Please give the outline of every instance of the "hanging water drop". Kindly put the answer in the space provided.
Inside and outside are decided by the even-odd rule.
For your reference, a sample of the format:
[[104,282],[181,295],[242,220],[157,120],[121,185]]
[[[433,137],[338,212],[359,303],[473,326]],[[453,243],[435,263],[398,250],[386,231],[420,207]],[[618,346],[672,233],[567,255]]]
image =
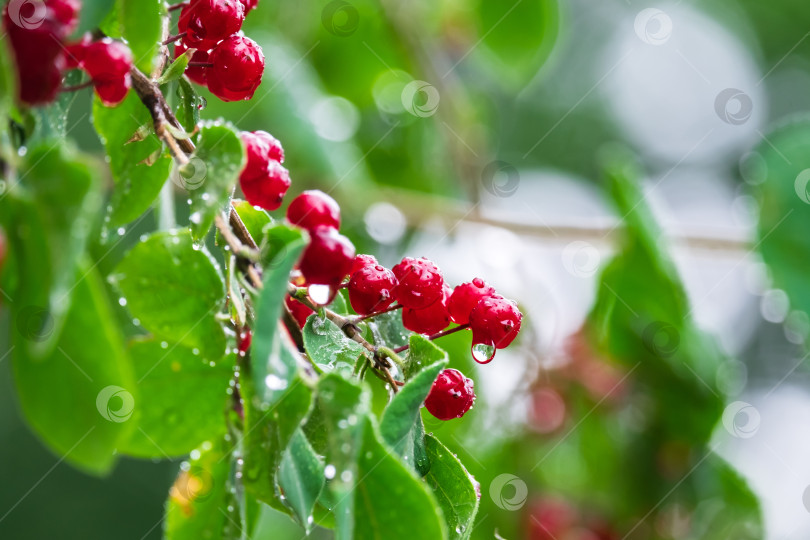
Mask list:
[[494,357],[497,349],[492,345],[483,343],[472,344],[471,352],[474,360],[481,364],[489,363]]
[[319,305],[325,305],[329,303],[332,293],[331,287],[327,285],[322,285],[314,284],[309,286],[307,291],[309,296],[313,302]]

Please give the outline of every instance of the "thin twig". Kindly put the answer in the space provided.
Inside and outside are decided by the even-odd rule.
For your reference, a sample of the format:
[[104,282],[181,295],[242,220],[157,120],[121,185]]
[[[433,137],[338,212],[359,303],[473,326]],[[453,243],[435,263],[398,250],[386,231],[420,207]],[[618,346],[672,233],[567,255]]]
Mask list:
[[396,304],[385,309],[374,312],[364,315],[357,316],[352,320],[355,322],[360,322],[383,314],[403,308],[402,304]]

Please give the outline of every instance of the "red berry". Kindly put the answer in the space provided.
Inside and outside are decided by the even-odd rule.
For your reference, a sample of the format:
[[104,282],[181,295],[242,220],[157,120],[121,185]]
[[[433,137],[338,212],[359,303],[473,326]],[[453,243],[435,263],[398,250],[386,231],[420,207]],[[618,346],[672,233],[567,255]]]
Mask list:
[[72,69],[80,67],[84,60],[87,47],[92,43],[92,37],[90,33],[85,33],[78,42],[70,43],[65,45],[65,69]]
[[452,321],[461,325],[469,323],[470,313],[482,299],[495,294],[495,289],[479,278],[476,278],[471,282],[464,283],[454,288],[448,302],[448,308]]
[[515,338],[519,332],[522,320],[522,314],[515,303],[499,295],[495,295],[482,299],[472,311],[469,318],[470,325],[473,335],[473,344],[481,344],[493,346],[497,349],[502,349],[508,346]]
[[246,15],[257,6],[259,0],[240,0],[244,7],[245,15]]
[[441,272],[435,264],[427,259],[405,257],[400,263],[393,267],[393,272],[400,282],[394,291],[395,299],[406,308],[419,309],[424,309],[442,297],[444,282]]
[[252,205],[271,211],[278,209],[283,201],[283,198],[289,188],[291,183],[288,171],[276,161],[269,161],[265,175],[247,180],[240,177],[240,185],[247,201]]
[[441,420],[449,420],[455,418],[461,418],[473,405],[475,399],[474,386],[472,379],[466,377],[459,371],[455,369],[444,369],[433,384],[425,402],[425,407],[435,417]]
[[397,279],[391,271],[380,265],[370,265],[362,268],[352,274],[348,286],[349,300],[354,310],[359,314],[364,315],[385,309],[393,303],[392,289],[397,285]]
[[311,240],[303,254],[299,264],[300,269],[307,283],[311,285],[327,285],[335,287],[349,274],[355,254],[355,249],[352,243],[344,236],[338,233],[333,227],[320,227],[310,232]]
[[231,35],[212,50],[209,61],[213,64],[208,73],[208,87],[211,92],[224,101],[233,101],[250,99],[261,82],[265,61],[261,47],[250,39],[239,35]]
[[445,287],[442,298],[426,308],[418,310],[407,308],[403,309],[402,317],[403,327],[414,332],[425,334],[434,334],[443,330],[450,324],[450,318],[447,306],[447,300],[450,294],[450,287]]
[[45,4],[38,2],[10,2],[3,8],[3,25],[13,51],[18,81],[18,98],[23,102],[29,104],[47,103],[55,99],[61,86],[62,72],[65,68],[65,54],[61,41],[65,34],[63,25],[57,20],[53,11]]
[[288,295],[285,299],[285,303],[287,307],[296,321],[299,327],[303,329],[309,316],[315,312],[302,303]]
[[252,340],[252,333],[248,328],[237,338],[238,344],[237,343],[238,352],[239,356],[244,357],[247,353],[250,347]]
[[251,180],[265,177],[271,162],[283,162],[283,150],[278,140],[268,133],[263,131],[257,131],[255,132],[241,132],[240,136],[246,149],[247,161],[240,175],[241,181]]
[[529,529],[531,538],[539,540],[554,540],[560,538],[568,538],[568,534],[575,525],[579,519],[576,509],[566,501],[561,499],[548,497],[532,501],[529,507]]
[[78,24],[79,12],[81,5],[80,0],[48,0],[44,3],[51,9],[54,18],[61,26],[61,35],[66,36],[72,33],[76,28]]
[[182,8],[178,23],[178,30],[185,35],[183,39],[188,46],[205,50],[210,49],[222,40],[239,31],[244,20],[245,13],[244,6],[237,0],[191,0],[191,2]]
[[312,230],[321,226],[333,227],[338,230],[340,223],[340,209],[338,204],[333,198],[319,190],[309,190],[303,192],[292,201],[287,210],[287,219],[291,223],[307,230]]
[[87,45],[84,51],[84,57],[81,64],[93,80],[96,91],[104,104],[108,106],[114,105],[123,100],[131,84],[130,71],[133,62],[132,55],[128,47],[122,43],[106,38]]
[[365,254],[358,254],[355,258],[353,262],[352,267],[350,274],[352,275],[356,272],[367,266],[375,266],[379,264],[377,260],[373,255]]
[[[193,82],[200,85],[205,86],[207,82],[207,75],[208,67],[200,66],[188,66],[185,71],[185,75]],[[190,62],[197,63],[209,63],[209,52],[201,49],[197,49],[190,59]],[[174,54],[175,58],[179,57],[189,49],[194,47],[189,47],[183,43],[177,42],[175,46]]]

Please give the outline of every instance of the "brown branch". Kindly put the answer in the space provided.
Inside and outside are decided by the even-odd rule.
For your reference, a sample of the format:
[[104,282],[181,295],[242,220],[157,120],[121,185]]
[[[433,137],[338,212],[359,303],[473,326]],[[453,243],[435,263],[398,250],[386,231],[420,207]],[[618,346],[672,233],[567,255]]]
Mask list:
[[[190,162],[186,154],[194,151],[194,144],[189,139],[176,139],[167,128],[167,123],[180,128],[179,123],[166,102],[160,88],[134,66],[131,71],[133,88],[150,113],[156,133],[169,147],[177,160],[184,164]],[[257,290],[263,287],[260,272],[251,257],[246,257],[246,253],[257,250],[258,246],[232,205],[229,216],[230,228],[219,214],[215,218],[215,224],[234,253],[251,283]],[[395,393],[398,385],[388,370],[389,365],[384,353],[363,338],[360,329],[349,319],[315,304],[307,297],[300,298],[297,294],[297,288],[292,284],[288,284],[288,293],[314,311],[322,311],[326,317],[343,331],[346,336],[360,344],[374,356],[375,367],[385,375]]]

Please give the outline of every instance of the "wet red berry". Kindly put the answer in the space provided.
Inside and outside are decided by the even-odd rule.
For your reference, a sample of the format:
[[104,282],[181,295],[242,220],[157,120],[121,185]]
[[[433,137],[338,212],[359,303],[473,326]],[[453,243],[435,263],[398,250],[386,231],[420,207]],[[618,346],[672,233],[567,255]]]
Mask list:
[[296,300],[288,295],[285,299],[285,304],[296,321],[299,327],[303,329],[309,316],[315,312],[302,303]]
[[238,336],[237,341],[237,347],[239,356],[244,357],[248,352],[251,345],[252,339],[252,332],[247,328],[242,334]]
[[[204,66],[194,65],[186,67],[185,74],[192,82],[200,85],[205,86],[207,82],[207,73],[209,68]],[[196,49],[189,61],[195,63],[209,63],[209,52],[201,49]],[[181,42],[176,42],[174,53],[175,59],[190,49],[195,47],[189,47]]]
[[81,5],[80,0],[47,0],[46,5],[52,10],[54,18],[62,25],[62,35],[66,36],[72,33],[77,27],[79,19],[79,12]]
[[259,0],[240,0],[244,7],[245,15],[246,15],[258,5]]
[[441,298],[426,308],[418,310],[407,308],[403,309],[402,317],[403,327],[414,332],[425,334],[434,334],[443,330],[450,324],[450,318],[447,306],[447,300],[450,294],[450,287],[445,287]]
[[79,68],[84,59],[87,47],[92,43],[92,37],[90,33],[85,33],[78,41],[71,43],[65,45],[65,69],[70,69]]
[[522,320],[522,314],[515,303],[499,295],[493,295],[480,301],[470,314],[470,325],[473,335],[473,345],[481,344],[501,349],[507,347],[515,338],[519,332]]
[[352,273],[348,286],[349,299],[353,309],[360,315],[364,315],[385,309],[393,303],[392,289],[397,285],[397,279],[391,271],[380,265],[368,265]]
[[53,101],[58,93],[65,67],[65,53],[61,41],[65,35],[65,29],[48,5],[40,2],[10,2],[3,9],[3,27],[13,51],[18,82],[18,98],[23,102],[29,104],[39,104]]
[[358,254],[355,258],[353,262],[352,267],[350,274],[352,275],[356,272],[365,267],[371,265],[375,266],[379,264],[377,260],[373,255],[365,254]]
[[133,62],[132,55],[128,47],[122,43],[105,38],[88,45],[84,51],[84,56],[81,65],[91,77],[96,90],[102,102],[109,107],[123,100],[131,84],[130,71]]
[[283,201],[283,198],[289,188],[291,183],[288,171],[276,161],[269,161],[265,175],[246,180],[240,177],[240,185],[247,201],[252,205],[271,211],[278,209]]
[[482,299],[495,294],[495,289],[479,278],[475,278],[470,282],[464,283],[456,287],[453,291],[448,301],[448,308],[451,318],[455,323],[463,325],[468,323],[471,312]]
[[246,132],[242,131],[240,136],[246,151],[247,161],[240,175],[240,180],[250,180],[265,177],[272,162],[281,163],[284,159],[284,154],[280,142],[271,135],[264,131]]
[[178,23],[178,28],[181,33],[186,33],[183,39],[187,46],[205,50],[211,49],[218,43],[239,31],[244,20],[245,12],[243,4],[237,0],[192,0],[182,8]]
[[307,230],[311,230],[321,226],[333,227],[338,230],[340,223],[340,209],[338,204],[333,198],[319,190],[308,190],[300,194],[290,203],[286,214],[289,222]]
[[238,35],[232,35],[212,49],[209,60],[213,65],[208,72],[208,87],[211,92],[224,101],[233,101],[250,99],[261,82],[265,61],[261,47],[252,40],[246,37]]
[[327,285],[337,287],[348,274],[351,268],[355,254],[355,249],[352,243],[344,236],[338,233],[333,227],[320,227],[310,231],[311,243],[306,247],[299,263],[299,267],[308,285]]
[[424,309],[442,297],[444,282],[441,272],[435,264],[427,259],[405,257],[400,263],[393,267],[393,272],[400,282],[394,291],[395,299],[406,308],[417,309]]
[[433,384],[425,402],[425,407],[435,417],[441,420],[448,420],[462,417],[473,405],[475,399],[474,386],[472,379],[466,377],[459,371],[455,369],[444,369]]

